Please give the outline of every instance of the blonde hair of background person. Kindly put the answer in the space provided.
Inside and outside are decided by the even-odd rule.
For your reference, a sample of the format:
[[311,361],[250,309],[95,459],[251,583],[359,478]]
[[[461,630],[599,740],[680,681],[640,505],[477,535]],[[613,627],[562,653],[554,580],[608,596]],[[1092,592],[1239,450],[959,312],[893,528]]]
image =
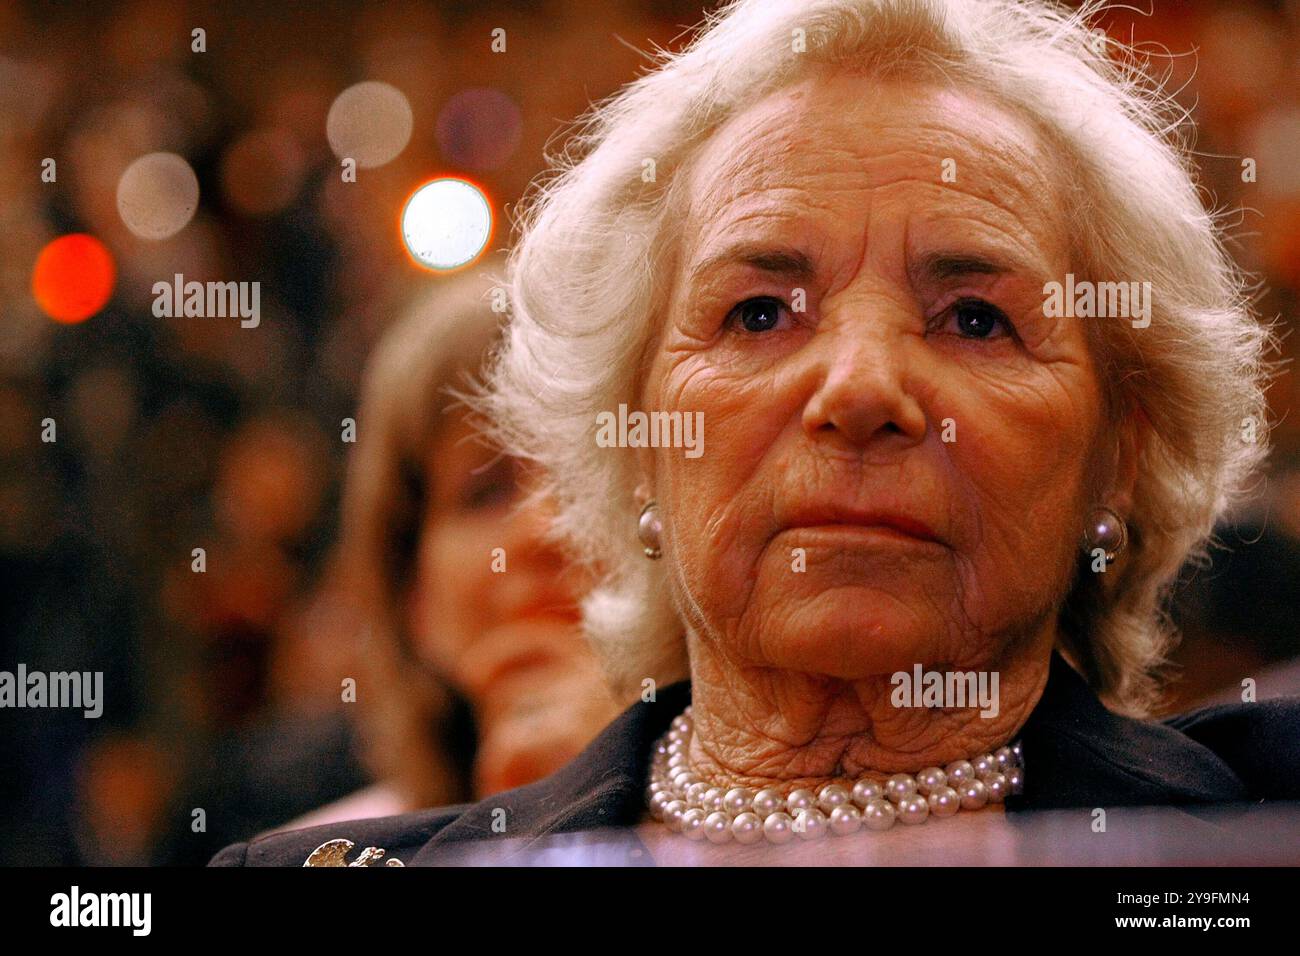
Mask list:
[[[514,319],[486,401],[507,447],[540,463],[553,478],[562,529],[581,554],[607,570],[585,604],[587,630],[625,689],[650,676],[666,682],[688,673],[682,609],[673,605],[670,562],[646,562],[636,542],[638,460],[627,450],[592,452],[594,416],[623,404],[638,409],[647,356],[662,328],[681,247],[688,175],[701,147],[732,116],[818,70],[902,80],[938,81],[982,97],[1027,123],[1053,158],[1071,243],[1072,266],[1080,279],[1148,279],[1156,291],[1148,327],[1115,320],[1083,320],[1104,385],[1103,412],[1112,425],[1133,425],[1134,445],[1113,450],[1135,471],[1126,554],[1105,576],[1080,572],[1064,599],[1061,647],[1112,709],[1138,717],[1148,712],[1159,694],[1159,671],[1174,638],[1165,619],[1162,596],[1186,559],[1200,557],[1214,526],[1267,452],[1265,383],[1270,333],[1250,312],[1247,283],[1224,249],[1219,224],[1203,207],[1177,132],[1187,115],[1141,71],[1133,53],[1088,25],[1097,3],[1078,13],[1013,0],[823,0],[797,4],[744,0],[720,8],[694,43],[587,114],[566,152],[525,198],[509,267]],[[654,182],[640,176],[645,157],[655,158]],[[1255,423],[1254,440],[1242,440],[1245,422]],[[791,49],[798,31],[806,38],[806,50]]]
[[[412,620],[412,589],[423,588],[434,603],[452,589],[452,583],[420,580],[419,551],[430,514],[431,487],[442,475],[430,455],[463,413],[453,392],[469,382],[500,335],[501,315],[491,310],[491,293],[499,286],[489,265],[456,276],[442,280],[382,337],[367,366],[357,420],[357,444],[350,462],[344,495],[341,549],[344,573],[367,621],[362,654],[367,679],[359,695],[368,762],[381,783],[295,821],[296,827],[349,818],[384,815],[459,801],[474,795],[476,781],[463,779],[439,735],[452,711],[447,674],[426,665],[424,647],[436,637],[420,633],[423,623]],[[568,700],[575,711],[589,718],[578,729],[593,733],[615,714],[592,658],[590,698]],[[562,572],[559,552],[529,539],[536,562],[552,563],[556,577]],[[466,565],[489,562],[491,541],[482,541],[482,554],[465,554]],[[574,648],[563,653],[590,654],[578,633],[576,608],[573,616]],[[482,704],[463,688],[457,688],[472,707]],[[509,557],[518,564],[526,559],[517,547]],[[587,740],[574,738],[573,752]]]

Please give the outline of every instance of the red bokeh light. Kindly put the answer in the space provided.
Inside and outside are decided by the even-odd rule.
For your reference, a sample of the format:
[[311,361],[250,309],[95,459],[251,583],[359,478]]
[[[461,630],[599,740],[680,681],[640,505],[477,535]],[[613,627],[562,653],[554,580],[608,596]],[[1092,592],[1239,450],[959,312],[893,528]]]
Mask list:
[[41,309],[54,320],[68,324],[82,322],[102,309],[112,294],[116,273],[113,257],[101,241],[88,234],[71,234],[56,239],[47,244],[38,255],[33,269],[32,286],[33,295]]

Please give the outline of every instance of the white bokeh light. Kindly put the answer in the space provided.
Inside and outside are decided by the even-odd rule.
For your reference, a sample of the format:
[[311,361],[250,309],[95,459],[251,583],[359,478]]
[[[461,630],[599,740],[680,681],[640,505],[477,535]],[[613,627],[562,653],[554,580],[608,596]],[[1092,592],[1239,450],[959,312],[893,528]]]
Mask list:
[[199,199],[199,182],[193,170],[185,159],[175,153],[157,152],[140,157],[130,164],[119,179],[116,196],[118,211],[127,228],[138,237],[150,240],[161,240],[173,236],[188,224],[197,210]]
[[417,189],[408,201],[402,213],[401,224],[403,239],[412,256],[421,264],[435,270],[452,269],[469,263],[481,254],[490,238],[492,227],[492,214],[489,202],[481,190],[464,180],[446,178],[429,182]]
[[339,94],[331,105],[326,122],[327,137],[334,152],[340,158],[353,158],[359,168],[373,168],[384,165],[400,154],[410,140],[413,127],[413,114],[407,97],[393,85],[377,81],[365,81],[350,86]]

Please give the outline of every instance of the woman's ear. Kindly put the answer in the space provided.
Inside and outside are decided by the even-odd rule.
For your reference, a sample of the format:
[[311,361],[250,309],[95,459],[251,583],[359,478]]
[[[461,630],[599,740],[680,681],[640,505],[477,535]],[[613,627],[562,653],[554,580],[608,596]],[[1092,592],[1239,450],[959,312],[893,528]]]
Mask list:
[[1107,493],[1101,502],[1125,518],[1131,514],[1134,506],[1134,494],[1139,468],[1139,458],[1145,446],[1150,423],[1141,407],[1136,405],[1130,414],[1124,417],[1113,445],[1114,460],[1109,471],[1110,477]]
[[637,469],[637,485],[634,492],[638,509],[643,508],[648,502],[654,498],[653,463],[653,449],[644,446],[636,447]]
[[646,481],[642,480],[637,486],[634,492],[634,495],[638,509],[644,508],[647,503],[653,499],[653,493],[649,485]]

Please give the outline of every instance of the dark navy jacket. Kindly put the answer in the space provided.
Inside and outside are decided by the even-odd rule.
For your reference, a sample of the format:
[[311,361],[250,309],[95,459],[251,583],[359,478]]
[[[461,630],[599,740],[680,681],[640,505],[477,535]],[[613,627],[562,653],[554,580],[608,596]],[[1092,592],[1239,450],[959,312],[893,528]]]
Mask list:
[[[1023,811],[1152,806],[1204,807],[1215,804],[1251,805],[1269,801],[1300,801],[1300,697],[1207,708],[1160,723],[1121,717],[1107,710],[1081,677],[1055,653],[1043,696],[1018,735],[1023,744],[1026,773],[1025,791],[1006,800],[1007,820],[1040,816]],[[453,865],[471,862],[547,862],[529,849],[541,848],[556,834],[607,833],[590,863],[650,862],[631,827],[643,817],[650,748],[690,700],[690,685],[684,682],[661,690],[655,702],[634,704],[604,730],[577,758],[544,780],[475,803],[273,834],[225,848],[211,862],[221,866],[301,866],[311,852],[328,840],[344,838],[356,844],[356,852],[374,845],[407,865]],[[485,857],[480,851],[494,840],[503,850]]]

